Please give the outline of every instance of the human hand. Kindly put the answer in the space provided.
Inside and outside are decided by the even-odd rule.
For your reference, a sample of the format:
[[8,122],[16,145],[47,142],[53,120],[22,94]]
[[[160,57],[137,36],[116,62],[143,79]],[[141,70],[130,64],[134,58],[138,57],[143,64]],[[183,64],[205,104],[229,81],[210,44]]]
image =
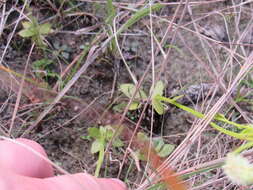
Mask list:
[[68,190],[126,190],[125,184],[119,180],[115,179],[111,179],[97,178],[92,176],[88,174],[82,173],[68,175],[54,176],[53,173],[53,168],[51,164],[40,157],[26,147],[30,147],[34,151],[40,154],[45,157],[47,156],[42,146],[35,142],[27,139],[20,138],[16,140],[17,143],[10,141],[5,140],[0,142],[0,190],[44,190],[56,190],[54,189]]

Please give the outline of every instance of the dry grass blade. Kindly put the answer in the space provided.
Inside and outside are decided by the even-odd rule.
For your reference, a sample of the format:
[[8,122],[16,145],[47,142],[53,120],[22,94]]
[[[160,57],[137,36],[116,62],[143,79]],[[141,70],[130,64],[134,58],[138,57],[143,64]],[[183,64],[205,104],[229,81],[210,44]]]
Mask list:
[[[212,120],[215,115],[221,108],[224,104],[230,97],[234,89],[239,85],[240,81],[244,78],[247,73],[249,73],[253,66],[253,53],[251,53],[247,59],[237,75],[222,97],[221,97],[205,116],[203,119],[199,120],[199,123],[195,126],[193,130],[189,132],[187,136],[184,140],[170,156],[164,162],[158,169],[158,171],[160,174],[167,170],[166,169],[166,168],[176,164],[177,163],[181,160],[184,155],[186,155],[189,149],[193,143],[197,140],[208,125]],[[149,182],[147,181],[141,185],[138,189],[143,189],[147,186]],[[150,176],[151,180],[155,178],[156,174],[155,173]]]
[[22,78],[21,83],[19,87],[18,94],[17,92],[17,97],[13,113],[10,126],[9,131],[9,137],[11,134],[12,130],[18,109],[20,102],[21,98],[24,85],[25,80],[25,76],[27,71],[28,64],[30,60],[31,54],[34,48],[35,44],[33,44],[30,50],[26,63],[24,71],[24,74]]
[[[186,146],[190,145],[190,144],[186,142],[191,142],[193,143],[205,128],[210,122],[226,101],[227,101],[231,94],[234,88],[235,89],[239,83],[252,68],[253,62],[253,53],[251,53],[249,57],[247,59],[244,65],[242,66],[240,71],[234,80],[232,84],[227,90],[226,92],[213,107],[199,123],[196,127],[196,130],[191,133],[189,133],[187,138],[184,141],[178,148],[178,151],[182,145]],[[179,151],[178,154],[172,154],[168,160],[167,159],[167,164],[169,161],[169,163],[173,160],[179,160],[180,156]],[[177,151],[176,149],[175,153]]]
[[161,172],[168,166],[172,163],[175,163],[182,158],[185,153],[191,145],[192,143],[196,141],[196,140],[211,121],[215,115],[220,109],[230,96],[234,88],[235,89],[239,83],[252,68],[253,64],[253,53],[251,53],[249,57],[247,59],[244,65],[242,66],[240,71],[234,80],[232,84],[227,90],[226,92],[213,107],[199,123],[192,132],[188,134],[188,135],[185,139],[169,158],[168,158],[160,168],[160,172]]

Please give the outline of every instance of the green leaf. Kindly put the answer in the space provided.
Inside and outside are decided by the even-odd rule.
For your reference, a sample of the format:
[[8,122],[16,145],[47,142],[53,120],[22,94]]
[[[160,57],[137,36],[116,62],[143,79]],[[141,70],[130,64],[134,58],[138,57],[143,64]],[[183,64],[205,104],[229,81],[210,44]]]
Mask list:
[[51,77],[60,79],[60,75],[56,73],[52,72],[47,72],[47,77]]
[[89,136],[95,139],[99,139],[100,137],[100,132],[98,128],[92,127],[93,128],[88,128],[88,132]]
[[[163,101],[171,104],[174,105],[179,108],[190,113],[199,118],[204,118],[205,115],[200,112],[197,111],[193,109],[188,107],[181,104],[180,104],[172,99],[161,96],[158,95],[156,98],[161,101]],[[251,137],[246,136],[248,135],[233,132],[223,128],[213,122],[210,122],[210,125],[217,130],[223,133],[236,138],[239,139],[244,140],[253,141],[253,138]],[[226,121],[222,121],[229,124],[234,124],[232,125],[237,126],[240,124],[237,124],[226,119]],[[240,127],[247,128],[248,128],[248,125],[240,125]],[[214,119],[216,119],[215,116]]]
[[36,35],[36,30],[35,32],[34,28],[29,28],[21,30],[18,34],[22,37],[26,38],[27,37],[31,37],[35,35]]
[[221,120],[225,120],[226,119],[224,115],[219,113],[216,113],[215,116],[216,119]]
[[40,25],[38,28],[40,34],[45,35],[50,33],[51,31],[51,24],[47,23]]
[[164,48],[174,48],[179,54],[184,55],[183,51],[177,46],[176,45],[166,44],[165,46],[164,44]]
[[[150,7],[145,7],[141,9],[135,12],[136,13],[132,15],[118,30],[116,34],[117,35],[118,35],[136,23],[142,18],[150,14]],[[157,11],[158,11],[165,6],[160,4],[156,3],[158,4],[153,4],[151,7],[152,12]]]
[[160,138],[155,138],[153,139],[154,147],[156,151],[160,157],[165,157],[167,156],[174,150],[175,146],[176,145],[169,144],[165,144],[163,138],[159,137]]
[[153,98],[152,101],[152,105],[156,112],[161,115],[164,113],[164,106],[162,102],[155,98]]
[[113,146],[116,147],[120,147],[124,146],[124,143],[118,138],[116,138],[112,143]]
[[163,94],[164,89],[164,85],[162,81],[161,80],[157,82],[154,88],[152,96],[152,99],[156,97],[155,96],[159,95],[162,96]]
[[52,60],[44,58],[45,59],[36,60],[38,61],[33,62],[33,64],[32,64],[34,69],[44,69],[48,66],[54,64],[54,62]]
[[[129,98],[131,98],[133,95],[136,89],[135,85],[128,83],[124,84],[121,84],[120,87],[120,91]],[[143,90],[139,89],[135,97],[136,99],[140,99],[140,100],[148,98],[147,97],[147,96]]]
[[164,85],[162,81],[158,81],[155,86],[153,92],[151,99],[152,99],[152,105],[156,112],[161,115],[164,113],[164,106],[162,102],[158,99],[155,97],[160,96],[162,96],[164,89]]
[[94,154],[104,149],[104,145],[103,141],[99,140],[95,140],[92,144],[91,149],[91,153]]
[[102,139],[106,139],[107,135],[108,132],[106,131],[108,131],[106,127],[101,126],[99,129],[100,137]]
[[181,98],[185,96],[183,95],[179,95],[174,97],[171,99],[174,101],[176,101]]
[[113,20],[116,14],[116,10],[114,4],[113,6],[113,1],[111,0],[107,0],[107,8],[106,6],[107,12],[107,16],[106,23],[107,23],[112,26],[113,24]]
[[239,133],[241,134],[245,134],[249,137],[253,136],[253,128],[247,128],[243,130]]
[[154,145],[156,152],[160,152],[165,143],[164,142],[162,138],[155,138],[157,139],[153,139]]
[[161,182],[159,183],[155,183],[157,184],[151,185],[150,188],[149,186],[147,190],[157,190],[166,189],[166,184],[165,184]]
[[132,84],[121,84],[120,87],[120,91],[129,98],[131,98],[133,91],[133,89],[136,87]]
[[136,110],[141,106],[139,105],[142,105],[137,102],[132,102],[129,107],[129,110]]
[[141,89],[140,89],[138,94],[137,92],[136,98],[141,99],[147,99],[147,96],[145,92]]
[[170,154],[171,154],[175,147],[175,145],[170,144],[166,144],[162,147],[161,151],[158,152],[158,155],[161,157],[166,157]]
[[84,135],[80,136],[81,139],[91,141],[91,137],[88,135]]
[[27,22],[22,22],[22,25],[24,29],[32,28],[33,26],[34,25],[30,22],[26,21]]
[[114,106],[113,106],[112,110],[113,108],[113,111],[119,112],[123,112],[123,111],[127,104],[125,102],[121,102],[123,103],[120,103]]
[[147,159],[145,155],[140,152],[140,150],[138,150],[134,153],[137,155],[138,159],[143,161],[147,161]]
[[111,129],[107,129],[106,132],[106,140],[109,141],[111,140],[114,134],[114,131]]

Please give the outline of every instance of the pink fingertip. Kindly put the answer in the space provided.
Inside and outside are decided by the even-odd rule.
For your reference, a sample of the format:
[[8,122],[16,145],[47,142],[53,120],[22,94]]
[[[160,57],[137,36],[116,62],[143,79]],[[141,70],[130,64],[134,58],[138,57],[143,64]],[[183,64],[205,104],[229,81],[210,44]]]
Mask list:
[[114,181],[116,183],[121,186],[125,189],[126,189],[126,184],[120,180],[115,178],[110,178],[110,180]]

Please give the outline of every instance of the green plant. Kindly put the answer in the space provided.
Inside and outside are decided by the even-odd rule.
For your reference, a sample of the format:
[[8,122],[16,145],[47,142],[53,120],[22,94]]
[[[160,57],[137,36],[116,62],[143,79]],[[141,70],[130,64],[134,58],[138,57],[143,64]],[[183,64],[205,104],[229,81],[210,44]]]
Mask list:
[[[239,153],[245,150],[253,147],[253,124],[239,124],[229,120],[223,115],[219,113],[217,113],[213,119],[215,120],[209,123],[215,129],[220,132],[235,138],[248,141],[248,142],[242,145],[232,152],[239,154],[237,153]],[[199,118],[203,118],[206,116],[205,115],[193,109],[178,103],[178,102],[175,101],[180,97],[176,97],[173,99],[168,98],[158,95],[155,98],[161,101],[169,103],[181,109],[190,113]],[[215,123],[215,121],[217,122],[224,123],[228,125],[233,126],[236,130],[236,132],[232,131],[234,130],[233,128],[229,130],[219,126],[219,125]]]
[[[157,113],[162,114],[164,111],[164,102],[167,103],[171,104],[185,111],[186,111],[199,118],[204,118],[205,115],[191,108],[177,102],[175,101],[183,96],[174,97],[173,99],[162,96],[163,91],[164,87],[162,81],[158,81],[155,86],[153,92],[151,96],[152,105]],[[215,122],[216,121],[227,124],[233,126],[238,129],[237,132],[233,132],[235,131],[225,129],[221,127],[214,122],[211,122],[210,125],[217,130],[223,133],[236,138],[238,139],[245,140],[253,142],[253,130],[252,125],[248,124],[239,124],[231,121],[225,118],[225,116],[219,113],[218,112],[214,118]],[[136,95],[134,99],[134,101],[130,107],[132,109],[138,109],[141,102],[142,101],[147,97],[144,91],[140,89],[138,89]],[[120,87],[121,92],[129,98],[131,98],[136,90],[135,86],[132,84],[122,84]]]
[[[234,152],[239,153],[246,149],[253,147],[253,129],[252,124],[239,124],[235,122],[228,120],[223,114],[217,113],[214,118],[214,121],[210,122],[210,124],[212,127],[220,132],[238,139],[249,141],[247,143],[242,145],[235,150]],[[164,87],[162,82],[158,81],[156,84],[151,97],[152,103],[152,105],[157,112],[157,113],[162,114],[164,110],[164,102],[167,103],[171,104],[185,111],[190,113],[198,118],[203,118],[206,116],[205,115],[191,108],[181,104],[176,101],[178,99],[182,97],[183,96],[174,97],[173,99],[162,96],[163,91]],[[125,84],[121,85],[120,90],[129,98],[133,96],[136,89],[134,85],[130,84]],[[144,91],[140,89],[138,89],[136,95],[134,99],[133,106],[129,106],[134,109],[138,109],[139,105],[143,99],[143,98],[147,97]],[[234,127],[229,130],[219,126],[216,122],[223,123]]]
[[150,15],[150,8],[152,12],[155,11],[157,11],[164,7],[164,5],[157,3],[155,4],[154,4],[150,7],[145,7],[137,11],[124,23],[125,24],[121,26],[117,32],[117,36],[118,35],[133,25],[137,22],[142,18],[148,15],[149,13]]
[[[133,101],[130,106],[129,109],[130,110],[135,110],[139,108],[140,108],[142,101],[147,99],[147,95],[146,94],[142,89],[138,89]],[[120,87],[120,91],[126,96],[130,99],[134,94],[134,93],[136,90],[136,89],[135,85],[128,83],[124,84],[121,84]],[[121,104],[122,109],[126,104]]]
[[22,23],[23,28],[19,33],[20,36],[24,38],[31,38],[34,43],[38,46],[41,47],[43,47],[47,44],[43,41],[45,41],[45,36],[52,32],[51,26],[52,25],[48,23],[42,24],[40,25],[35,17],[30,17],[30,21],[26,21]]
[[[169,144],[165,143],[162,137],[154,137],[156,138],[152,138],[152,145],[158,156],[161,156],[159,157],[164,158],[170,155],[175,148],[175,145],[171,144]],[[137,135],[137,139],[141,141],[142,142],[148,142],[149,140],[149,139],[144,133],[140,132]],[[142,160],[146,160],[146,158],[142,155],[140,155],[140,159]]]
[[[100,172],[100,170],[104,160],[106,144],[111,140],[112,140],[114,133],[114,128],[108,125],[106,126],[100,126],[99,128],[93,127],[89,128],[88,131],[88,135],[94,139],[94,141],[92,144],[91,149],[91,153],[93,154],[97,153],[99,154],[96,168],[95,172],[95,176],[98,177]],[[112,143],[113,147],[121,147],[123,146],[123,142],[118,138],[115,138]]]
[[160,157],[164,158],[170,155],[175,148],[175,145],[171,144],[169,144],[165,143],[162,137],[158,137],[153,139],[154,146],[156,151]]
[[55,63],[52,60],[44,58],[36,61],[32,63],[32,66],[35,71],[36,75],[38,78],[42,78],[47,82],[49,82],[50,79],[60,79],[60,78],[59,74],[53,71],[52,68],[53,67]]
[[[134,94],[136,90],[137,90],[137,92],[134,98],[134,100],[131,104],[129,108],[129,110],[134,110],[139,109],[142,103],[143,102],[147,101],[147,96],[145,92],[142,89],[136,89],[135,85],[127,83],[128,84],[124,84],[120,85],[120,91],[126,96],[130,99]],[[160,100],[155,98],[158,95],[163,95],[164,87],[164,85],[162,81],[158,81],[155,86],[151,96],[151,104],[157,113],[161,115],[164,113],[164,106],[162,102]]]
[[[224,115],[217,113],[215,117],[214,116],[214,121],[216,121],[227,124],[233,126],[237,128],[239,132],[234,132],[230,130],[225,129],[221,127],[214,122],[211,122],[210,125],[218,131],[228,135],[234,137],[238,139],[244,140],[253,141],[253,129],[252,124],[239,124],[226,119]],[[175,101],[180,97],[176,97],[173,99],[168,98],[158,95],[155,98],[159,100],[164,102],[169,103],[181,109],[190,113],[199,118],[204,118],[205,115],[189,107],[183,105]]]

